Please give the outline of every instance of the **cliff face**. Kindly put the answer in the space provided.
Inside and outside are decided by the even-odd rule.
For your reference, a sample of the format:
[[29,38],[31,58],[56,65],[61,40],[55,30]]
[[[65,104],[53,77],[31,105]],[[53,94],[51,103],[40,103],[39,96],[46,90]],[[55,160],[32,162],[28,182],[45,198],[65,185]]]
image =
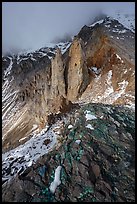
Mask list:
[[[48,122],[49,115],[67,111],[71,109],[72,103],[86,103],[91,102],[111,104],[125,104],[130,105],[134,104],[135,76],[134,74],[135,70],[134,57],[135,59],[134,46],[135,42],[134,33],[122,26],[118,21],[106,19],[101,24],[97,24],[94,26],[84,26],[71,44],[66,44],[61,50],[58,48],[43,48],[38,51],[24,55],[12,56],[8,56],[3,58],[3,109],[3,150],[6,149],[17,146],[19,142],[16,142],[23,137],[28,137],[31,133],[40,131]],[[66,52],[61,52],[66,49]]]
[[65,85],[65,81],[64,74],[65,68],[63,62],[61,51],[60,49],[57,49],[57,52],[55,58],[51,60],[52,77],[51,78],[51,90],[52,94],[51,94],[53,99],[56,99],[56,97],[61,96],[66,97]]
[[[89,27],[90,28],[85,27],[80,31],[79,36],[84,40],[85,44],[85,53],[87,62],[87,66],[89,70],[90,79],[91,79],[89,84],[87,88],[80,99],[80,101],[87,102],[87,101],[98,102],[109,104],[117,103],[118,104],[130,104],[134,103],[135,77],[134,78],[135,69],[134,64],[135,52],[135,48],[134,33],[127,30],[120,24],[116,20],[111,21],[107,20],[100,25],[95,25],[95,28]],[[91,36],[87,38],[84,38],[84,34],[85,35]]]
[[69,56],[68,54],[69,60],[68,65],[67,69],[68,69],[67,81],[68,85],[67,90],[67,96],[68,100],[72,101],[76,101],[81,94],[83,93],[87,86],[89,82],[89,78],[88,71],[86,63],[86,59],[84,49],[83,51],[82,43],[83,43],[81,39],[75,39],[72,44],[69,50]]

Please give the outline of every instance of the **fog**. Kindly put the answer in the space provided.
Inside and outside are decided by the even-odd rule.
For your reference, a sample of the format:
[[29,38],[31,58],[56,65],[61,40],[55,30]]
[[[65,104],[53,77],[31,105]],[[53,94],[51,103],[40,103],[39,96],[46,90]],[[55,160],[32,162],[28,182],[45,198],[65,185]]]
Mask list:
[[98,14],[103,13],[110,13],[115,11],[131,13],[134,12],[134,6],[135,6],[134,2],[3,2],[2,5],[2,53],[4,54],[7,52],[13,52],[15,53],[22,50],[27,50],[31,49],[33,50],[47,45],[58,37],[62,37],[65,35],[76,35],[79,31],[82,26],[91,22],[92,23],[94,19]]

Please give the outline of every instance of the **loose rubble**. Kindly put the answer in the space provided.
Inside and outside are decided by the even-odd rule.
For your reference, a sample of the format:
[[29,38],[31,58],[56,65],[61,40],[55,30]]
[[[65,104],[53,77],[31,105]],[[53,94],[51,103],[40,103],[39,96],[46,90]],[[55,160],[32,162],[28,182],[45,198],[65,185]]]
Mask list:
[[[63,136],[62,145],[57,150],[55,149],[48,154],[41,157],[39,159],[36,163],[29,167],[22,173],[16,174],[14,178],[8,182],[4,182],[2,196],[3,202],[68,202],[135,202],[135,141],[134,143],[135,136],[135,113],[126,107],[98,104],[88,104],[86,105],[82,105],[80,109],[73,110],[70,114],[66,115],[65,123],[62,135]],[[85,115],[89,110],[97,119],[87,121]],[[86,127],[89,123],[95,129],[88,128]],[[72,128],[68,129],[69,124],[73,124]]]

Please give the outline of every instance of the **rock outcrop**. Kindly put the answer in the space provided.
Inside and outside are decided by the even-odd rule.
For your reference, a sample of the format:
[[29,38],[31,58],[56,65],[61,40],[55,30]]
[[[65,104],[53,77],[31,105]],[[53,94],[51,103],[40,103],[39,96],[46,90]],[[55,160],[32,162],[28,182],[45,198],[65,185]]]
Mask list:
[[72,101],[73,102],[77,100],[79,96],[83,93],[87,86],[89,82],[89,78],[88,71],[86,63],[85,53],[83,49],[82,42],[83,44],[82,40],[77,38],[76,40],[75,38],[69,50],[69,53],[68,58],[69,58],[67,70],[67,96],[68,100]]
[[65,77],[65,65],[64,67],[61,51],[62,50],[58,49],[57,50],[55,57],[56,58],[51,59],[51,67],[52,71],[50,72],[52,72],[51,79],[51,99],[52,97],[55,101],[58,96],[63,96],[65,99],[66,95],[65,80],[64,75]]

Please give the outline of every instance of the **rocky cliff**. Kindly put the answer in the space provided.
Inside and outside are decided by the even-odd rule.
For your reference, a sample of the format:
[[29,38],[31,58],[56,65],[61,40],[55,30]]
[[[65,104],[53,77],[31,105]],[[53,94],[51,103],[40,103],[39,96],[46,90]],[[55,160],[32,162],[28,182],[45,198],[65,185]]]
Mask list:
[[88,71],[86,63],[85,51],[84,50],[83,42],[81,39],[77,38],[76,40],[75,38],[69,50],[68,60],[67,73],[67,96],[68,100],[73,101],[75,102],[85,90],[89,82],[89,78]]
[[[130,105],[134,104],[135,76],[134,78],[135,68],[134,60],[135,56],[134,52],[135,48],[134,32],[126,28],[116,20],[107,17],[100,23],[98,23],[92,26],[84,26],[75,38],[74,38],[72,43],[66,44],[66,51],[61,52],[60,46],[42,49],[33,53],[15,56],[8,56],[3,58],[3,141],[4,147],[8,146],[6,141],[13,137],[20,139],[24,134],[27,135],[32,131],[34,125],[38,127],[38,131],[45,126],[48,121],[48,115],[58,113],[65,108],[65,104],[70,106],[70,102],[75,103],[80,102],[78,103],[96,102],[108,104],[125,104]],[[11,119],[7,116],[10,114]],[[13,143],[11,139],[10,143]]]
[[[2,128],[3,132],[2,139],[4,168],[3,166],[4,183],[15,174],[23,171],[33,164],[29,157],[37,147],[39,147],[34,157],[34,163],[41,156],[53,148],[56,143],[56,151],[66,138],[66,143],[59,151],[61,155],[66,155],[58,157],[62,160],[60,164],[65,166],[64,171],[66,176],[61,178],[66,182],[61,188],[64,193],[57,192],[57,196],[52,197],[49,191],[48,184],[50,183],[49,176],[43,179],[47,184],[45,191],[44,199],[48,200],[48,194],[55,200],[81,201],[88,198],[89,193],[92,202],[96,196],[98,201],[104,201],[103,195],[109,201],[129,201],[130,199],[126,199],[120,190],[119,197],[110,198],[110,194],[115,194],[115,187],[118,188],[118,180],[115,179],[117,172],[113,172],[111,168],[111,161],[118,160],[119,167],[125,169],[126,164],[120,162],[124,157],[122,151],[125,151],[123,142],[125,139],[129,155],[131,150],[128,143],[134,144],[134,125],[133,111],[127,120],[124,117],[124,112],[128,117],[126,106],[134,109],[135,99],[135,33],[129,29],[125,27],[118,21],[109,17],[105,18],[89,26],[84,26],[74,38],[72,42],[59,43],[54,46],[42,48],[34,52],[2,57],[2,72],[3,76],[2,87]],[[76,114],[75,119],[71,118],[71,125],[77,123],[78,119],[82,113],[80,108],[89,103],[97,103],[94,107],[86,111],[87,116],[90,111],[97,112],[98,116],[105,118],[94,124],[86,124],[85,120],[81,118],[80,126],[75,128],[70,135],[66,130],[65,125],[68,125],[68,115],[76,109]],[[94,156],[94,162],[88,158],[89,153],[74,155],[71,149],[77,149],[77,144],[73,144],[71,136],[80,142],[80,137],[82,131],[82,138],[88,137],[87,144],[88,147],[94,139],[93,152],[91,148],[90,155]],[[81,191],[78,186],[84,181],[79,177],[87,176],[82,173],[85,171],[89,172],[86,179],[89,186],[85,194],[79,194]],[[66,157],[72,166],[77,166],[77,158],[79,158],[84,157],[85,164],[80,164],[77,168],[73,168],[76,174],[74,178],[70,178],[71,167],[66,164]],[[9,187],[5,186],[3,195],[4,201],[14,200],[19,202],[19,198],[14,197],[13,194],[6,194]],[[132,163],[128,171],[124,170],[122,176],[126,175],[132,177],[130,182],[133,183],[133,171],[132,166],[134,158],[133,153],[131,161],[127,155],[129,162]],[[17,196],[23,195],[27,195],[26,201],[33,200],[32,194],[36,192],[21,191]],[[81,129],[83,125],[92,130],[97,128],[98,131],[88,132]],[[17,179],[21,188],[25,184],[16,177],[15,184]],[[78,181],[73,190],[71,184],[76,179]],[[66,200],[65,189],[70,187],[68,191],[69,196]],[[83,152],[86,144],[82,143],[80,152]],[[118,147],[117,140],[119,141],[121,133],[122,135],[120,147]],[[100,158],[105,158],[106,165],[100,169],[104,161]],[[119,106],[118,111],[113,109],[114,104]],[[105,193],[102,189],[98,190],[100,185],[105,186],[99,188],[106,188]],[[59,131],[59,144],[56,137]],[[56,160],[53,155],[50,162]],[[112,172],[113,176],[109,175],[108,169]],[[98,130],[100,123],[103,130]],[[66,150],[62,148],[69,147],[70,144],[70,149]],[[104,153],[104,149],[108,149],[108,153]],[[110,148],[112,142],[115,148]],[[46,171],[44,166],[41,172]],[[75,198],[76,192],[80,195]],[[105,108],[100,104],[106,104]],[[114,114],[114,120],[112,117],[112,111]],[[114,131],[111,132],[111,124]],[[90,140],[90,134],[92,134],[92,140]],[[98,152],[99,157],[96,157],[97,150]],[[107,105],[111,105],[110,110]],[[117,137],[113,138],[113,133]],[[15,151],[18,157],[14,160],[16,156]],[[110,177],[106,182],[107,176]],[[104,113],[105,109],[109,111]],[[100,136],[102,140],[100,144]],[[124,185],[127,185],[126,180]],[[93,193],[93,188],[96,193]],[[122,186],[122,180],[120,185]]]

